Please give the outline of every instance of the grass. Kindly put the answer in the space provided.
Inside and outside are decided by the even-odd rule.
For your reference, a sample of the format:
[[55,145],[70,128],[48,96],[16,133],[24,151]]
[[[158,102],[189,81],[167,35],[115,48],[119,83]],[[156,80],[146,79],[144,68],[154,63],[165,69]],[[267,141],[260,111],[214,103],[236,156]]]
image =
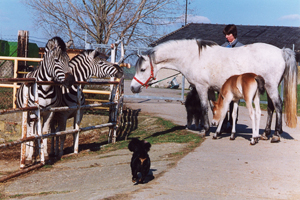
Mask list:
[[[153,145],[154,144],[169,143],[188,143],[188,151],[193,149],[200,145],[203,139],[199,134],[186,130],[184,126],[179,126],[171,122],[158,117],[151,117],[153,119],[150,123],[145,121],[150,118],[150,116],[139,116],[139,121],[138,128],[132,131],[128,137],[128,140],[121,140],[114,144],[108,144],[101,148],[97,153],[100,154],[120,149],[125,149],[128,145],[131,138],[138,138],[141,140],[145,140],[149,142]],[[104,143],[107,139],[107,135],[103,135],[99,140],[99,143]],[[183,154],[184,153],[178,153]]]
[[[152,144],[171,143],[186,143],[188,144],[186,148],[182,150],[175,153],[169,155],[169,158],[171,158],[175,161],[181,158],[194,149],[200,145],[204,140],[199,134],[186,130],[184,126],[179,126],[171,122],[158,117],[155,117],[143,115],[138,115],[138,127],[129,134],[128,140],[124,140],[118,141],[115,144],[106,144],[107,141],[107,134],[102,134],[100,138],[96,142],[100,144],[105,144],[107,145],[102,146],[100,150],[96,151],[83,151],[78,154],[63,158],[60,162],[66,162],[73,159],[83,156],[87,154],[102,154],[120,149],[127,149],[127,147],[131,138],[137,138],[146,140]],[[0,199],[19,198],[24,198],[34,196],[41,196],[41,198],[46,195],[53,194],[67,193],[71,191],[55,192],[57,191],[49,192],[45,192],[25,194],[18,194],[9,196],[5,195],[0,189]],[[51,165],[46,165],[41,169],[46,170],[50,170],[54,167]],[[91,165],[90,167],[96,167]]]

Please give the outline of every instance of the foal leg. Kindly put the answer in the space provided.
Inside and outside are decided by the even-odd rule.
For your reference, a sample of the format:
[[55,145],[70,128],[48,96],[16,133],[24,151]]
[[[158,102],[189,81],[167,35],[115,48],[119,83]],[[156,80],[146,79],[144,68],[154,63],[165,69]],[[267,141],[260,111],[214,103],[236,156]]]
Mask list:
[[246,106],[249,112],[250,118],[252,122],[252,137],[250,143],[252,145],[254,145],[256,143],[254,139],[255,131],[255,115],[254,110],[252,106],[252,101],[250,100],[246,100]]
[[255,109],[255,123],[256,121],[255,126],[254,134],[253,136],[257,143],[258,141],[259,135],[259,131],[260,119],[261,115],[260,100],[259,95],[257,92],[256,95],[254,99]]
[[231,102],[233,103],[232,108],[232,115],[231,120],[232,118],[232,128],[231,133],[230,140],[235,140],[236,126],[236,121],[238,109],[238,101],[236,102]]

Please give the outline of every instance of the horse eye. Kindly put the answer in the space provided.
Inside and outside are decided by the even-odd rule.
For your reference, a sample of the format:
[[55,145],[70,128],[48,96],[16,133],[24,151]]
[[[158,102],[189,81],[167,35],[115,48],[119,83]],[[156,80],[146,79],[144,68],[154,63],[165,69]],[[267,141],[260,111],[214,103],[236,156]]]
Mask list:
[[145,69],[141,69],[141,72],[145,72]]

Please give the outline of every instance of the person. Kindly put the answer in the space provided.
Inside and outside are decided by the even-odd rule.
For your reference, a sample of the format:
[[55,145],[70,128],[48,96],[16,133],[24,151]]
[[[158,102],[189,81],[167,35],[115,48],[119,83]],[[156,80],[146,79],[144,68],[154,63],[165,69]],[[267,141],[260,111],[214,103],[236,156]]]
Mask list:
[[224,28],[223,32],[225,36],[227,41],[221,46],[231,48],[243,46],[243,44],[238,41],[237,34],[237,28],[234,24],[230,24],[228,25]]
[[[230,24],[226,26],[225,27],[223,30],[223,34],[224,34],[226,38],[226,42],[222,45],[224,47],[231,48],[243,46],[243,44],[242,43],[238,41],[237,34],[237,28],[234,24]],[[232,127],[233,122],[232,121],[233,103],[232,101],[230,104],[229,112],[230,111],[226,117],[223,122],[222,129],[224,131],[231,131],[231,128],[229,127],[227,127],[228,119],[231,126]],[[237,114],[236,123],[238,119],[238,109],[237,111]]]

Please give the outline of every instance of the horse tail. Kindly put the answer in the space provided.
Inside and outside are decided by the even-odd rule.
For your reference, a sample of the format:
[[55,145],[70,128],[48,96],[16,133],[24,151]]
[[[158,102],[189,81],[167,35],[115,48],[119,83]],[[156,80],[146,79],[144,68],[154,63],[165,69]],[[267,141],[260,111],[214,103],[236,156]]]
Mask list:
[[259,75],[258,74],[255,78],[256,81],[258,85],[258,90],[259,94],[263,94],[265,91],[265,86],[264,88],[265,84],[265,81],[263,77]]
[[297,80],[298,70],[294,51],[288,48],[283,48],[282,51],[283,56],[285,63],[285,71],[283,75],[284,81],[284,103],[285,121],[287,126],[293,128],[295,128],[297,124]]

